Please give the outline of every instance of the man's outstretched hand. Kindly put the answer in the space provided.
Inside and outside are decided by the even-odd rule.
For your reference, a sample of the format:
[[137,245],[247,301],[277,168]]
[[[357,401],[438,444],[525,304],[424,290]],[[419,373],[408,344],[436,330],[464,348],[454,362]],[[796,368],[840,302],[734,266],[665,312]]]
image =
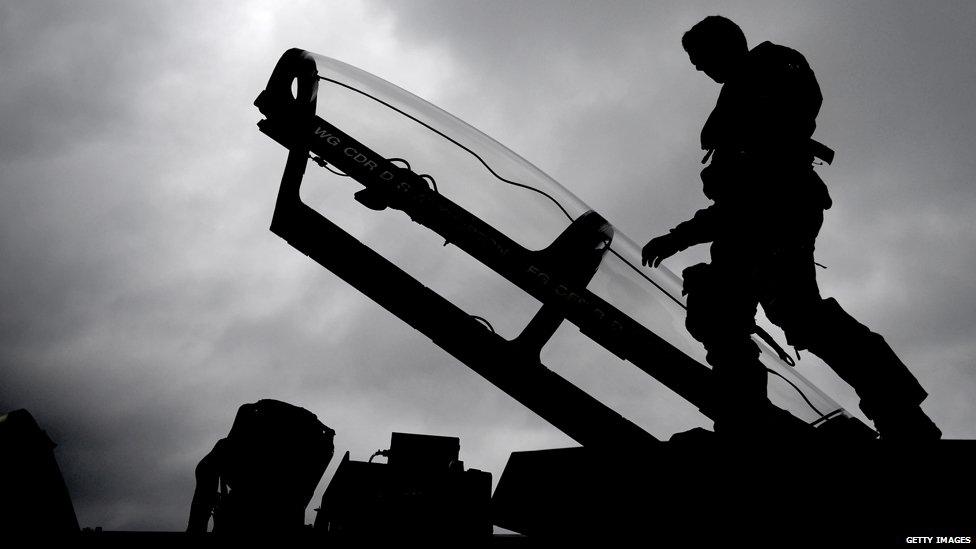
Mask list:
[[684,249],[673,235],[669,233],[652,239],[642,248],[642,265],[647,266],[658,267],[663,260],[683,250]]

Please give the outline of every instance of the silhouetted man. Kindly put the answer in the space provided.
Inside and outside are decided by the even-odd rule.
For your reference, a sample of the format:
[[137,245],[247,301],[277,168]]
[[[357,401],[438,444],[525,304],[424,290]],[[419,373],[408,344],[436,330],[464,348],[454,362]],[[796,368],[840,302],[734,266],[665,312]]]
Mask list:
[[683,272],[687,306],[686,327],[704,346],[713,371],[718,395],[713,416],[717,433],[760,434],[770,406],[766,393],[766,369],[759,360],[759,349],[752,339],[757,304],[762,304],[768,318],[783,329],[790,345],[816,353],[859,393],[861,408],[885,439],[938,439],[942,434],[919,407],[927,394],[885,341],[846,313],[834,299],[822,299],[815,279],[814,244],[823,220],[823,211],[832,205],[827,189],[812,167],[815,154],[825,157],[829,151],[811,139],[822,98],[815,76],[803,56],[790,48],[764,42],[750,50],[740,27],[722,16],[709,16],[682,36],[682,44],[696,68],[723,86],[717,101],[700,134],[708,165],[701,173],[705,196],[714,202],[643,248],[642,261],[655,267],[664,259],[695,244],[711,242],[711,263],[694,265]]

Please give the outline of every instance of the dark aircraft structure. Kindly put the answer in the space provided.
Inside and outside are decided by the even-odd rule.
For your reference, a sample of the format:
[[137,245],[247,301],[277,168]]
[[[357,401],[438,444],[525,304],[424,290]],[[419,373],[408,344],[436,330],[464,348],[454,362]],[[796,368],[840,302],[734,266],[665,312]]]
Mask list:
[[40,426],[29,411],[22,409],[0,414],[0,540],[20,534],[51,537],[66,537],[79,533],[79,527],[74,508],[53,451],[56,445]]
[[228,436],[219,440],[211,452],[200,461],[195,472],[197,484],[193,498],[187,532],[193,534],[204,534],[212,517],[214,533],[231,532],[237,535],[299,535],[304,527],[305,510],[334,453],[334,431],[324,425],[309,410],[276,400],[264,399],[240,407]]
[[[414,328],[451,355],[580,444],[578,448],[513,453],[491,500],[492,523],[534,537],[608,536],[639,533],[651,539],[677,541],[743,541],[760,531],[765,539],[828,541],[837,538],[890,542],[931,531],[962,533],[973,524],[972,510],[931,495],[935,486],[973,487],[973,476],[964,463],[973,459],[973,441],[946,440],[913,446],[887,442],[796,371],[791,356],[758,326],[754,337],[770,377],[768,395],[776,410],[765,442],[718,439],[706,428],[720,390],[704,360],[704,349],[685,331],[681,280],[667,269],[641,270],[638,246],[551,178],[483,133],[399,87],[342,62],[294,48],[284,53],[255,103],[263,116],[258,129],[288,150],[271,226],[272,232]],[[594,369],[635,367],[655,380],[646,400],[669,402],[668,412],[633,422],[555,371],[555,366],[572,362]],[[312,186],[303,185],[310,160],[317,166]]]
[[[563,361],[587,351],[587,360],[628,361],[687,402],[698,416],[687,424],[698,427],[708,415],[715,391],[701,346],[684,330],[680,279],[667,270],[641,271],[639,250],[632,241],[541,171],[477,130],[407,92],[351,66],[293,49],[281,59],[266,89],[255,102],[266,118],[258,123],[260,130],[290,150],[270,230],[345,280],[583,446],[653,447],[661,441],[543,365],[543,356]],[[783,410],[782,432],[836,433],[840,437],[871,437],[873,433],[792,368],[792,359],[764,331],[756,329],[764,351],[762,360],[780,383],[770,382],[770,400]],[[440,238],[433,252],[455,256],[458,249],[481,264],[466,266],[463,283],[446,282],[447,291],[462,302],[466,293],[487,293],[496,310],[465,311],[433,286],[443,281],[421,282],[406,270],[426,260],[419,231],[423,227]],[[338,178],[348,194],[348,178],[362,184],[345,206],[335,189],[304,191],[302,184],[309,159],[326,168],[331,184]],[[367,236],[397,256],[392,262],[340,226],[363,212],[372,212],[380,227]],[[602,355],[581,349],[576,337],[559,350],[569,325],[604,350]],[[304,201],[309,194],[327,207],[335,220],[326,217]],[[399,211],[410,217],[412,227],[393,215]],[[375,151],[381,147],[395,151],[396,159]]]

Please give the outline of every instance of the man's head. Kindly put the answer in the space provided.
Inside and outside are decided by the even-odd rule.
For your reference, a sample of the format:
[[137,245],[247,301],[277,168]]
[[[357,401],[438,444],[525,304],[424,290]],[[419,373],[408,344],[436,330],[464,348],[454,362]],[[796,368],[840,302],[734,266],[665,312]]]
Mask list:
[[724,17],[715,15],[707,17],[695,25],[682,36],[682,44],[689,56],[696,69],[703,72],[718,83],[723,83],[727,80],[735,66],[748,51],[746,39],[740,27],[730,20]]

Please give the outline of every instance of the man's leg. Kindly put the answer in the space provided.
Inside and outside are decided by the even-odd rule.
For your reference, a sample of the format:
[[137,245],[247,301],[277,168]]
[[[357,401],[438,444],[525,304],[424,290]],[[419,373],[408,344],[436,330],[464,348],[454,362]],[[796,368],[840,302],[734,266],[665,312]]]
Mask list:
[[916,379],[881,336],[873,332],[844,311],[834,298],[823,300],[816,285],[812,246],[805,250],[790,254],[780,254],[769,268],[760,299],[768,318],[784,330],[788,343],[799,349],[807,349],[821,358],[846,382],[856,391],[861,400],[860,409],[872,420],[884,439],[938,439],[942,433],[918,407],[927,395]]
[[854,388],[860,398],[860,408],[874,423],[884,439],[939,439],[942,431],[921,411],[920,404],[928,396],[917,380],[882,337],[859,322],[842,309],[835,299],[831,298],[822,301],[816,315],[818,323],[827,329],[823,330],[822,336],[808,345],[809,350],[823,359],[837,374]]
[[703,344],[707,352],[706,359],[712,367],[715,399],[711,415],[715,422],[716,433],[740,436],[760,435],[764,433],[764,425],[770,406],[767,396],[767,375],[765,366],[758,359],[760,351],[752,339],[757,301],[747,282],[739,272],[733,272],[713,260],[713,264],[698,264],[683,271],[684,291],[687,295],[687,308],[686,325],[690,334]]

